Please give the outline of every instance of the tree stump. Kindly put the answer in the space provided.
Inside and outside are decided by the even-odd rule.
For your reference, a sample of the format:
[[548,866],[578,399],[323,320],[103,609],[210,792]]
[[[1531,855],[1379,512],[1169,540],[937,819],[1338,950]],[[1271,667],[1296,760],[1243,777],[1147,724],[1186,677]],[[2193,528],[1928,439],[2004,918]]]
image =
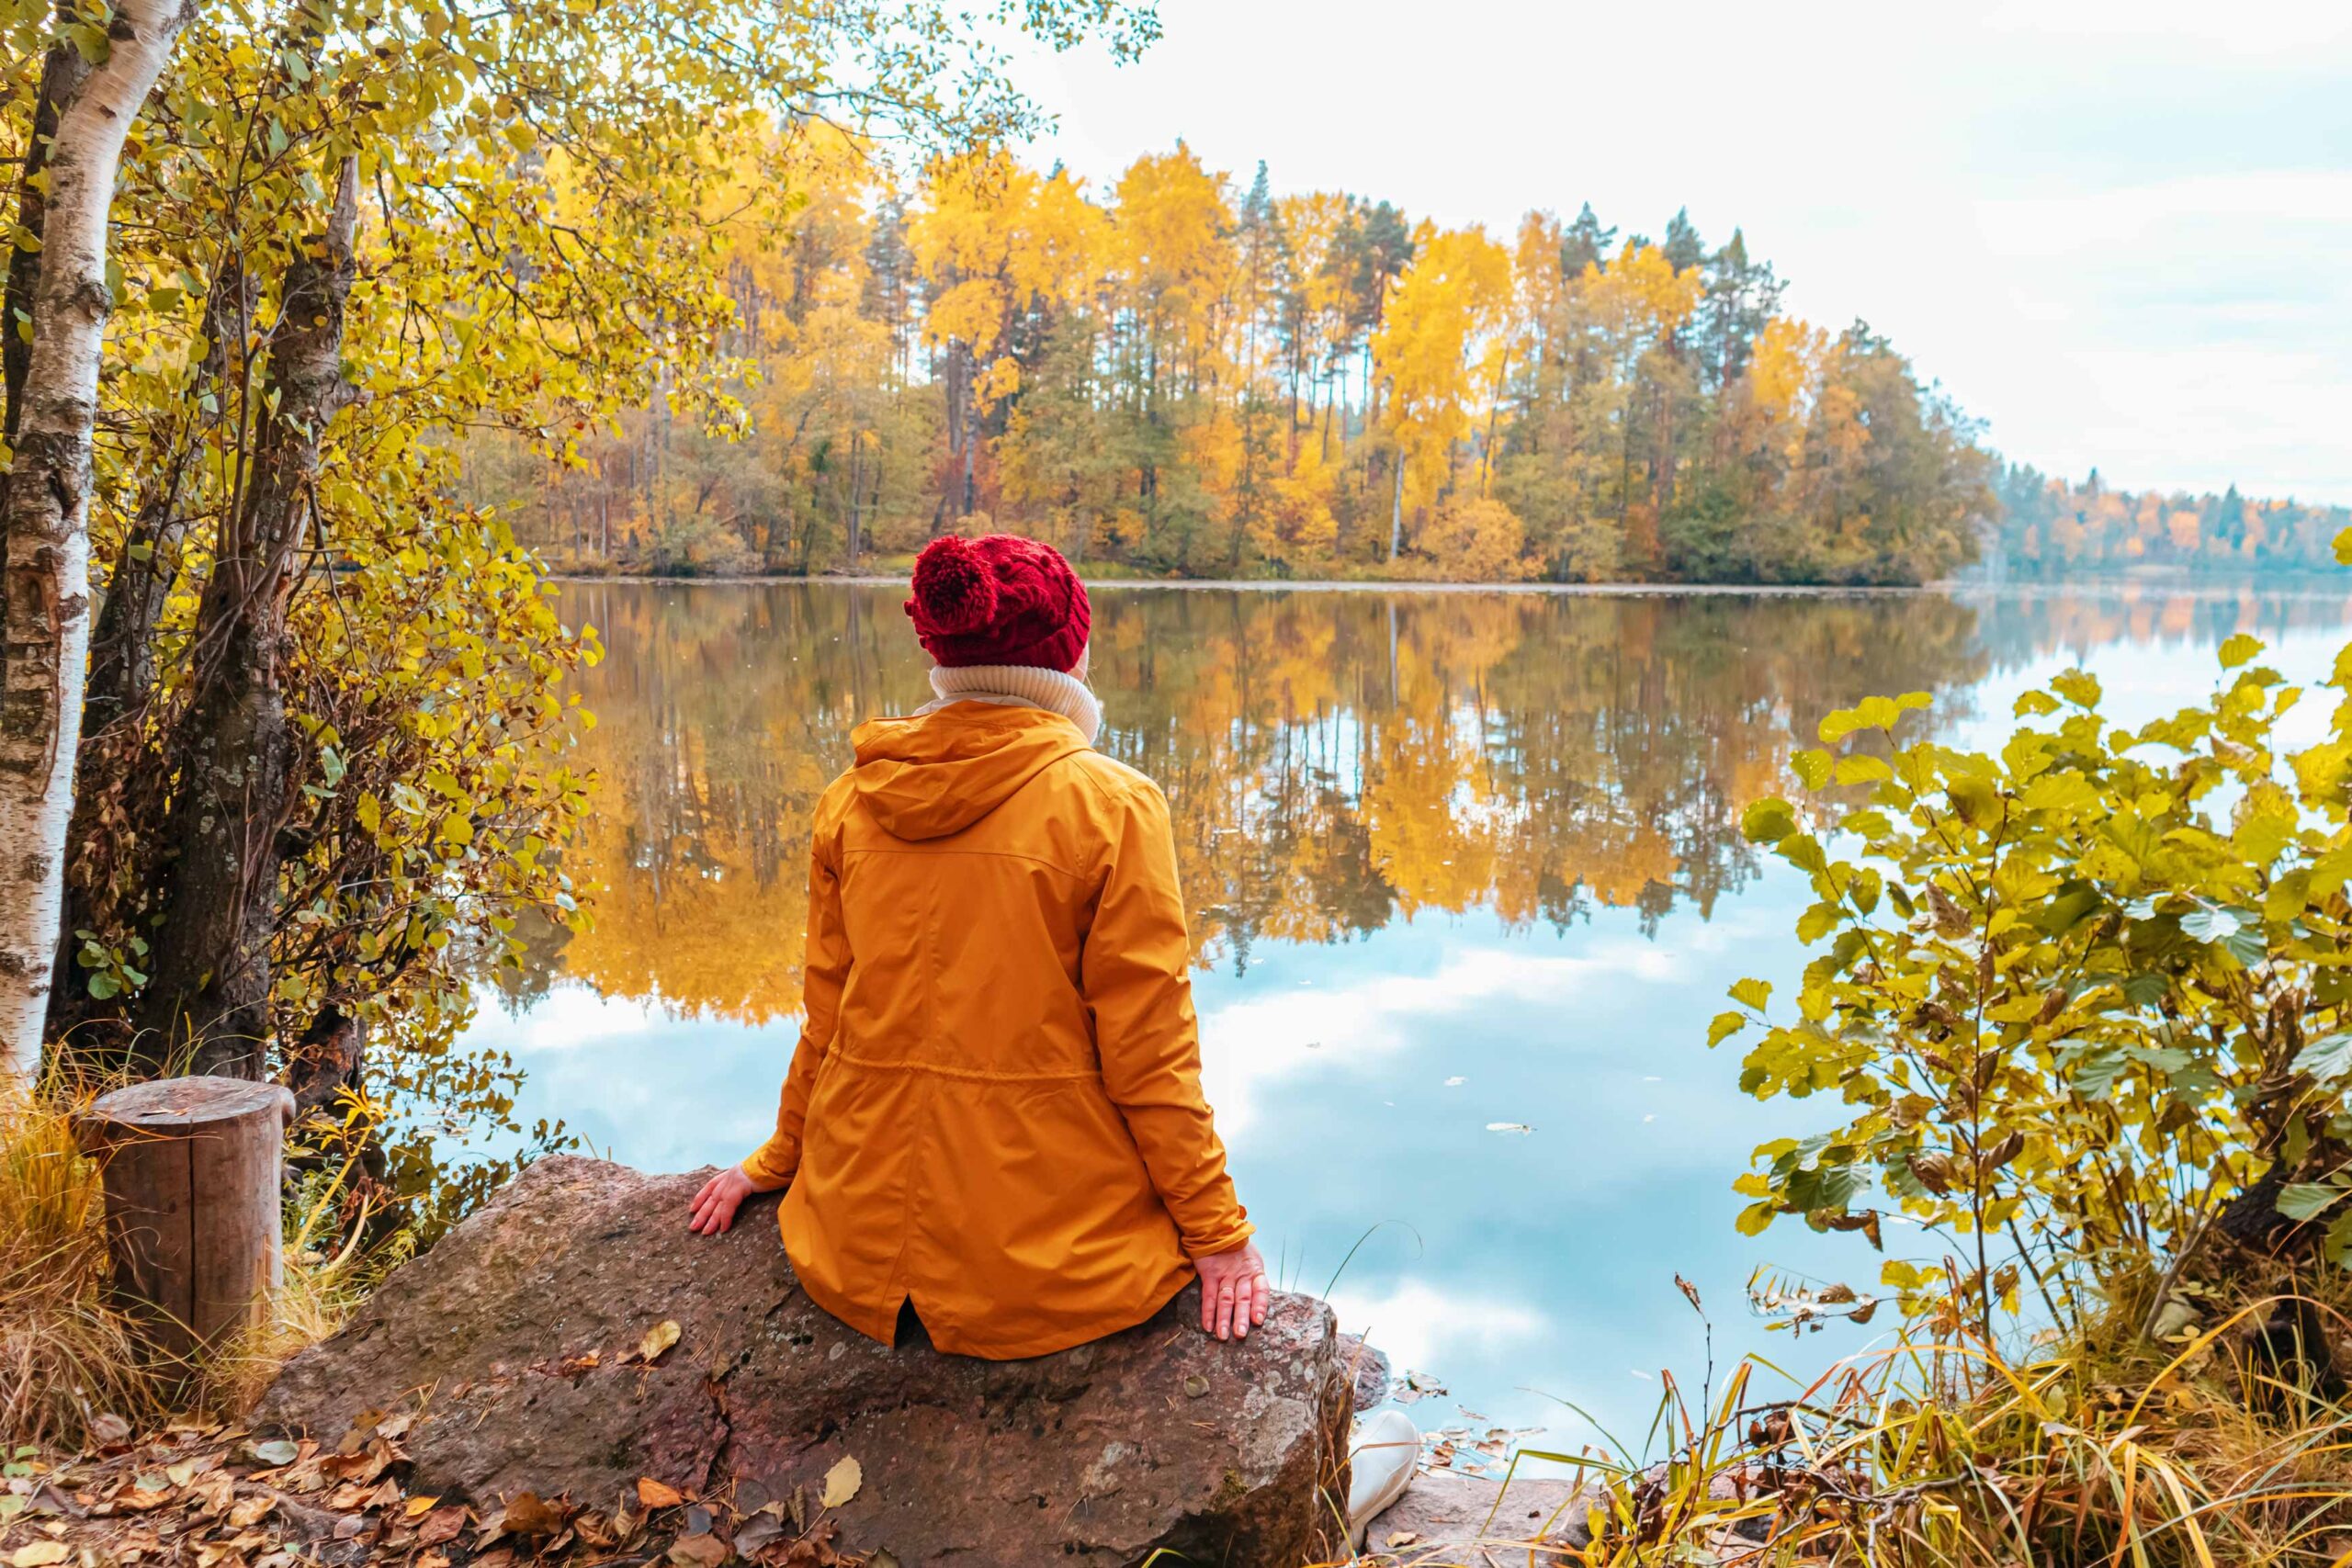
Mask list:
[[185,1362],[266,1319],[270,1297],[282,1280],[281,1174],[284,1132],[294,1112],[294,1097],[282,1086],[226,1077],[191,1077],[142,1083],[107,1093],[77,1121],[81,1143],[101,1164],[115,1301],[143,1325],[158,1358]]

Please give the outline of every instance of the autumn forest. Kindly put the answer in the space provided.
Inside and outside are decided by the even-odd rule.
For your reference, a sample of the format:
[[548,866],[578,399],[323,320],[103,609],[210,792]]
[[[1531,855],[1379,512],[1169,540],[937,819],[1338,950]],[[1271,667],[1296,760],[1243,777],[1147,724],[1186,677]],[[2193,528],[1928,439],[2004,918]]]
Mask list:
[[684,573],[831,570],[907,551],[938,531],[1012,527],[1046,537],[1095,569],[1156,575],[1898,582],[1939,576],[1971,558],[1996,470],[1962,415],[1866,325],[1825,331],[1781,312],[1781,282],[1737,232],[1712,244],[1680,214],[1657,237],[1622,231],[1585,209],[1570,220],[1532,212],[1512,237],[1440,226],[1351,194],[1275,192],[1263,167],[1243,181],[1208,167],[1184,144],[1137,159],[1107,191],[989,152],[934,162],[904,190],[848,141],[810,133],[787,153],[797,208],[777,226],[737,225],[726,275],[734,322],[712,396],[663,389],[645,412],[576,431],[551,454],[541,441],[481,440],[469,456],[475,500],[524,500],[517,533],[560,561]]
[[2198,566],[2324,564],[2333,513],[2256,502],[2256,544],[2217,524],[2176,547],[2184,498],[2084,496],[2028,468],[2003,469],[1961,410],[1867,324],[1826,331],[1782,311],[1782,281],[1737,231],[1713,243],[1680,212],[1655,238],[1602,222],[1588,204],[1570,220],[1532,211],[1510,237],[1439,225],[1347,193],[1278,193],[1262,165],[1246,181],[1206,166],[1186,144],[1136,159],[1108,190],[993,152],[935,162],[909,186],[852,142],[812,130],[784,153],[794,209],[771,221],[723,223],[730,327],[720,356],[616,421],[477,439],[469,452],[472,500],[510,509],[521,536],[565,567],[692,576],[871,569],[940,532],[1013,528],[1049,538],[1100,575],[1879,584],[1931,581],[1973,563],[1995,518],[1996,550],[2029,570],[2138,562],[2148,553],[2100,536],[2100,517],[2156,507],[2159,558]]

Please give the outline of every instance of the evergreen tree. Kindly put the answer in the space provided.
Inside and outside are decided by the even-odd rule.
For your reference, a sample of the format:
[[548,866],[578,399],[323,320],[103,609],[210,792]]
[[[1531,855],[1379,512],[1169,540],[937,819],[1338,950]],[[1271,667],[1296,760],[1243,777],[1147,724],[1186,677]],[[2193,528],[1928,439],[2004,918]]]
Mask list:
[[1670,221],[1661,248],[1667,261],[1677,272],[1702,265],[1707,258],[1706,247],[1688,217],[1688,209],[1679,209]]
[[1600,265],[1610,254],[1618,230],[1600,224],[1590,204],[1582,204],[1577,217],[1563,235],[1560,249],[1560,265],[1563,276],[1573,278],[1582,275],[1589,266]]

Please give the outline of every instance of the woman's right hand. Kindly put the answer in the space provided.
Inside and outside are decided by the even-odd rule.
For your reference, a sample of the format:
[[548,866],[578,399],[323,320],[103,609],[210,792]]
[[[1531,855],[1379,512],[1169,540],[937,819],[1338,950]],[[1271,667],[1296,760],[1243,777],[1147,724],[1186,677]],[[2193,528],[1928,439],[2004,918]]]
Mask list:
[[1202,1328],[1220,1339],[1246,1338],[1253,1326],[1264,1324],[1271,1301],[1271,1289],[1261,1253],[1247,1240],[1236,1247],[1193,1260],[1201,1284]]
[[716,1235],[729,1229],[738,1208],[745,1199],[761,1190],[739,1167],[730,1167],[708,1179],[694,1198],[689,1229],[703,1235]]

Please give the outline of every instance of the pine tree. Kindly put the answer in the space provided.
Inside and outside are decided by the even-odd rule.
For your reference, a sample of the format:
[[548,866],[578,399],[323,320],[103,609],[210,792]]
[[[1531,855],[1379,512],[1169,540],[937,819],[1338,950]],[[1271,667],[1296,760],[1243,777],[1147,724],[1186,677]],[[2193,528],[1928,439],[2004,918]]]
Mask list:
[[1611,253],[1617,231],[1613,226],[1603,228],[1588,201],[1582,205],[1577,217],[1563,235],[1560,249],[1560,265],[1564,276],[1571,279],[1580,276],[1588,268],[1600,265]]
[[1678,211],[1668,224],[1662,250],[1668,262],[1678,272],[1700,265],[1706,260],[1707,253],[1704,244],[1689,218],[1688,210],[1685,207]]

